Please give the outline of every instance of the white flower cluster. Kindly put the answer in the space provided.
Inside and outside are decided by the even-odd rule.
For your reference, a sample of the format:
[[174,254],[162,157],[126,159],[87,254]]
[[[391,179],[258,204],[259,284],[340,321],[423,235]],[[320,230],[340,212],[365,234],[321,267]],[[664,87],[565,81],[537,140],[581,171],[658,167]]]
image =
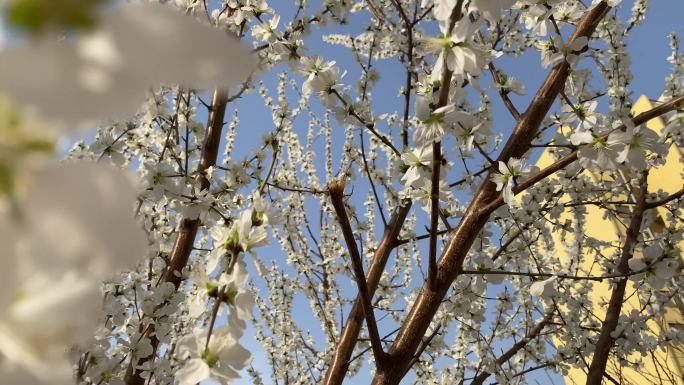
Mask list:
[[[75,123],[110,116],[126,120],[102,123],[96,134],[75,143],[62,166],[45,166],[44,153],[54,153],[54,143],[33,130],[33,115],[17,121],[0,106],[0,239],[6,246],[0,280],[0,384],[163,385],[228,384],[247,374],[252,383],[310,384],[331,377],[354,382],[358,373],[382,376],[385,369],[373,361],[371,339],[351,265],[351,241],[357,246],[384,351],[400,344],[410,362],[390,355],[390,364],[410,368],[419,383],[524,383],[532,367],[562,372],[586,366],[586,354],[595,350],[607,306],[592,293],[625,286],[624,306],[611,333],[610,360],[634,369],[670,342],[684,341],[684,331],[649,329],[649,320],[662,318],[681,289],[682,193],[656,185],[682,142],[683,111],[671,102],[681,97],[684,62],[676,35],[671,38],[673,70],[653,115],[667,109],[662,130],[632,114],[632,76],[627,46],[630,31],[647,17],[648,1],[635,1],[631,12],[596,12],[620,1],[539,0],[299,1],[288,5],[260,0],[176,1],[183,15],[158,4],[115,8],[91,33],[0,51],[0,65],[13,67],[0,77],[0,87],[22,105],[32,104],[39,116]],[[509,57],[525,55],[539,59],[538,69],[548,75],[541,90],[530,90],[529,76],[508,73]],[[328,183],[345,180],[344,205],[354,240],[343,237]],[[228,34],[250,41],[255,55],[248,55]],[[52,66],[27,80],[39,57]],[[549,169],[532,166],[540,150]],[[264,350],[248,351],[246,340],[252,337]],[[597,26],[570,40],[571,30]],[[429,286],[435,262],[438,291]],[[135,170],[138,184],[121,169]],[[262,77],[253,72],[257,56]]]

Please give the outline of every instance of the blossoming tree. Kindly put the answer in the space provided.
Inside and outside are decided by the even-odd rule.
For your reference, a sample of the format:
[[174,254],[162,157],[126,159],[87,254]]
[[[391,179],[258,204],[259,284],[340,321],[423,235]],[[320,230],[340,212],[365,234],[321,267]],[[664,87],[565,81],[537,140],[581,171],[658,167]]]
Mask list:
[[[0,52],[0,149],[0,235],[4,245],[0,280],[0,384],[192,385],[203,381],[333,385],[370,376],[372,384],[522,383],[537,370],[584,370],[587,384],[622,383],[607,367],[610,361],[637,368],[655,351],[684,341],[684,329],[654,334],[645,324],[681,302],[682,189],[669,192],[650,189],[648,175],[681,150],[684,125],[684,61],[676,34],[670,36],[672,71],[654,108],[636,115],[630,113],[635,94],[625,41],[648,16],[648,0],[431,0],[297,1],[286,4],[256,0],[178,0],[173,4],[126,4],[70,0],[9,0],[4,8],[11,25],[25,33]],[[505,71],[504,59],[538,51],[544,77],[536,91]],[[256,92],[272,119],[260,142],[249,149],[238,142],[255,134],[241,119],[259,110],[244,101]],[[614,243],[591,236],[587,206],[596,206],[621,229]],[[97,131],[75,142],[59,167],[50,162],[58,138],[96,126]],[[393,85],[401,97],[387,101],[377,83],[387,62],[401,68]],[[610,282],[610,298],[598,315],[586,300],[596,281]],[[346,60],[337,64],[314,40],[342,47]],[[676,368],[663,366],[661,384],[678,384]],[[513,126],[495,119],[494,98],[499,99]],[[543,168],[534,166],[541,148],[554,160]],[[644,125],[657,117],[667,125],[659,134]],[[254,353],[242,346],[252,335],[264,349]],[[258,353],[268,365],[268,372],[249,363]],[[640,307],[626,311],[628,298],[638,298]],[[534,94],[526,106],[512,95]]]

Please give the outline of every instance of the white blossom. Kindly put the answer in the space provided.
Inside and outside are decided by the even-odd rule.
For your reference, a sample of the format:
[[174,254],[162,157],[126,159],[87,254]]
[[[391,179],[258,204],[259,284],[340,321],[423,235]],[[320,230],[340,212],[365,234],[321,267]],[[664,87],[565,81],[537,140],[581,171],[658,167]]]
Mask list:
[[499,172],[492,175],[492,180],[496,185],[496,191],[502,191],[504,201],[510,206],[519,206],[514,197],[513,188],[516,182],[516,178],[523,176],[523,160],[515,158],[510,158],[507,163],[500,161],[498,163],[498,168]]
[[[37,113],[60,124],[64,129],[72,130],[96,120],[129,116],[136,111],[150,87],[155,87],[163,83],[177,83],[199,88],[220,85],[229,86],[244,80],[254,67],[254,60],[239,43],[224,34],[197,21],[161,5],[140,4],[123,6],[106,16],[96,32],[63,41],[47,37],[5,50],[0,55],[0,64],[4,70],[0,76],[0,90],[8,92],[13,100],[27,107],[29,112]],[[227,73],[224,68],[232,68]],[[226,47],[219,50],[213,47]]]
[[187,358],[184,365],[174,374],[180,385],[194,385],[202,381],[210,379],[223,384],[229,384],[240,377],[237,371],[245,367],[250,359],[250,353],[240,345],[229,327],[222,327],[214,330],[205,349],[207,337],[207,332],[200,329],[194,329],[191,334],[186,336],[179,342],[178,351],[180,356]]
[[431,145],[427,145],[402,154],[402,159],[405,165],[408,166],[408,170],[404,174],[401,179],[404,183],[406,187],[410,187],[417,186],[425,182],[429,177],[433,154]]
[[474,0],[470,2],[470,6],[479,12],[483,15],[485,19],[492,23],[494,23],[500,20],[502,16],[502,12],[512,6],[515,2],[515,0]]
[[624,132],[620,131],[615,131],[610,134],[606,142],[610,146],[623,147],[618,151],[618,155],[616,159],[619,163],[623,163],[627,162],[630,166],[640,170],[644,170],[648,167],[647,158],[647,152],[655,150],[658,139],[657,133],[644,126],[635,127],[633,124],[629,124],[626,128]]
[[531,295],[548,299],[556,294],[557,276],[553,276],[542,281],[536,281],[530,285],[529,291]]

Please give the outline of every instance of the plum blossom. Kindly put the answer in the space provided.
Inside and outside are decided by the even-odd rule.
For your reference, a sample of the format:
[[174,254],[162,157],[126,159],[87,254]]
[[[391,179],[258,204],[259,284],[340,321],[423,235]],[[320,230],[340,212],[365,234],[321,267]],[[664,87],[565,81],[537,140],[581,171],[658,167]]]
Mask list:
[[580,146],[578,150],[578,158],[581,166],[590,169],[608,170],[617,168],[619,151],[623,146],[613,144],[609,144],[605,136],[598,135],[590,130],[579,130],[570,135],[570,140],[573,145]]
[[136,200],[136,188],[129,175],[107,165],[90,163],[75,163],[33,171],[28,182],[24,218],[24,233],[18,237],[20,250],[38,259],[44,268],[58,270],[66,268],[75,268],[103,275],[124,267],[130,267],[146,255],[147,243],[146,236],[134,217],[134,204]]
[[264,198],[258,190],[253,195],[252,199],[253,203],[252,219],[252,223],[258,226],[262,224],[272,226],[281,223],[283,219],[281,213],[277,209],[272,206],[271,202]]
[[268,43],[273,43],[277,40],[277,36],[275,33],[280,20],[280,15],[276,15],[266,22],[263,22],[256,26],[252,30],[252,34],[257,40],[264,41]]
[[[192,333],[182,338],[178,345],[178,354],[186,359],[184,365],[175,373],[175,377],[180,385],[194,385],[205,380],[214,380],[224,385],[240,378],[238,370],[244,369],[250,359],[250,353],[239,344],[233,328],[227,327],[216,328],[209,338],[206,330],[194,329]],[[210,339],[206,345],[207,338]]]
[[492,180],[496,185],[496,191],[502,191],[504,202],[510,206],[518,206],[518,205],[514,197],[513,188],[516,182],[516,178],[521,177],[527,170],[523,168],[523,163],[522,159],[514,158],[510,158],[507,163],[500,161],[498,163],[499,172],[492,175]]
[[[453,10],[457,4],[457,0],[437,0],[434,5],[433,12],[435,18],[442,23],[446,23],[449,19]],[[422,6],[426,6],[426,4]]]
[[246,268],[245,264],[242,260],[238,260],[232,267],[230,272],[221,274],[217,283],[221,287],[224,294],[224,300],[228,305],[228,317],[229,323],[235,330],[236,335],[242,335],[245,329],[246,322],[253,318],[252,310],[254,306],[255,298],[254,294],[246,286],[249,277]]
[[480,26],[480,22],[473,22],[467,17],[456,23],[456,24],[451,32],[446,31],[447,25],[443,23],[439,23],[442,34],[436,37],[424,37],[424,42],[426,51],[432,53],[439,53],[433,73],[441,74],[444,64],[446,64],[447,68],[457,74],[462,75],[468,74],[475,76],[480,74],[486,63],[486,56],[484,50],[473,43],[472,40],[474,34]]
[[335,93],[342,87],[340,80],[339,68],[335,66],[334,63],[328,63],[322,66],[323,70],[314,70],[310,72],[308,77],[302,87],[302,91],[305,96],[307,96],[313,93],[318,97],[323,105],[329,108],[334,108],[338,102],[338,98]]
[[521,15],[526,28],[533,31],[538,36],[546,36],[552,28],[552,24],[548,17],[554,12],[552,11],[565,2],[565,0],[521,0],[516,4],[526,11]]
[[172,164],[165,162],[147,162],[142,165],[142,185],[147,194],[148,194],[156,199],[160,199],[166,193],[173,195],[180,195],[185,187],[181,182],[182,180],[181,176]]
[[529,291],[532,296],[539,297],[546,299],[550,298],[556,294],[557,276],[553,276],[542,281],[536,281],[530,285]]
[[571,124],[578,120],[577,130],[594,130],[599,122],[599,116],[595,111],[598,105],[596,100],[575,104],[573,105],[563,104],[561,109],[563,113],[561,120],[561,124]]
[[518,95],[525,95],[525,88],[524,84],[516,79],[515,77],[506,75],[506,74],[501,72],[499,74],[501,82],[499,85],[498,82],[495,86],[500,89],[507,93],[512,92]]
[[[430,212],[431,198],[431,183],[423,183],[420,187],[412,189],[407,195],[418,202],[423,210],[428,213]],[[443,202],[452,199],[453,195],[448,184],[444,180],[440,179],[439,186],[439,195],[438,199]]]
[[684,146],[684,113],[680,112],[672,112],[666,116],[666,123],[665,127],[662,132],[663,137],[660,141],[662,142],[668,136],[672,138],[675,143],[679,146]]
[[239,218],[235,224],[235,231],[237,232],[240,246],[244,252],[252,252],[254,248],[262,246],[268,243],[266,231],[263,226],[253,226],[251,212],[248,210],[242,212]]
[[549,41],[544,41],[537,43],[537,44],[541,51],[542,59],[541,61],[544,68],[553,67],[566,60],[572,67],[578,62],[580,57],[577,53],[587,46],[588,38],[584,36],[578,37],[568,44],[564,44],[560,37],[552,36]]
[[215,246],[210,255],[210,262],[207,271],[211,273],[224,259],[224,255],[232,258],[236,258],[239,252],[253,252],[254,248],[268,244],[268,235],[263,226],[252,226],[252,210],[244,210],[230,227],[223,226],[219,226],[213,229],[211,233]]
[[175,2],[177,7],[187,12],[192,12],[199,4],[199,0],[176,0]]
[[446,129],[458,123],[462,120],[467,124],[467,114],[461,111],[457,111],[455,106],[450,104],[431,111],[429,103],[429,98],[425,97],[418,97],[415,103],[415,109],[416,117],[421,121],[421,125],[417,129],[414,134],[414,141],[419,145],[428,145],[434,142],[442,140]]
[[553,15],[557,22],[572,23],[578,19],[582,16],[583,10],[579,3],[573,2],[563,2],[553,7]]
[[84,346],[89,342],[100,317],[101,295],[99,288],[101,279],[108,278],[124,267],[130,268],[147,253],[147,238],[132,214],[136,195],[130,176],[105,164],[75,163],[25,171],[14,197],[19,208],[20,221],[0,208],[0,225],[4,236],[9,236],[4,245],[3,263],[9,270],[2,270],[3,293],[0,297],[0,358],[3,362],[0,377],[9,376],[17,383],[60,384],[72,384],[72,370],[65,351],[65,347]]
[[515,0],[471,0],[469,7],[479,12],[487,20],[491,23],[495,23],[501,19],[503,11],[511,7],[515,2]]
[[629,267],[632,273],[631,280],[640,280],[646,278],[647,282],[655,289],[662,289],[671,278],[676,275],[679,262],[677,257],[672,250],[668,250],[659,243],[654,243],[643,248],[641,255],[637,254],[628,261]]
[[[70,365],[65,354],[65,347],[78,345],[85,346],[99,320],[99,306],[101,299],[97,280],[90,277],[84,277],[84,272],[73,269],[61,275],[46,271],[37,271],[24,280],[20,286],[12,288],[10,292],[17,298],[10,304],[4,317],[0,317],[0,358],[4,357],[26,377],[47,384],[71,384],[72,373]],[[79,318],[74,318],[73,314],[80,314]]]
[[644,126],[635,127],[630,118],[625,120],[628,123],[625,131],[614,131],[608,136],[607,145],[618,148],[617,162],[627,164],[631,167],[642,171],[648,167],[647,158],[647,152],[654,151],[664,152],[662,144],[658,145],[658,135],[652,130]]
[[452,130],[456,140],[456,144],[466,151],[472,151],[475,147],[475,143],[482,145],[487,141],[491,133],[491,121],[481,116],[474,115],[463,111],[459,111],[455,113],[456,119],[456,123],[452,125]]
[[401,179],[406,187],[413,187],[421,184],[421,178],[427,181],[431,166],[432,158],[432,146],[426,145],[407,152],[403,153],[401,157],[405,165],[408,166],[408,170],[404,174]]

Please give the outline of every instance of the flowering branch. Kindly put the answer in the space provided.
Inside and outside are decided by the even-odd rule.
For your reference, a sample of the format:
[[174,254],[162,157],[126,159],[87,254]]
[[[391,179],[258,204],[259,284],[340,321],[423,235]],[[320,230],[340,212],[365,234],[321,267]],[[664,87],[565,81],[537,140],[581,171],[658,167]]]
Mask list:
[[[353,350],[356,344],[364,316],[361,292],[359,293],[353,305],[341,336],[336,345],[334,353],[326,372],[324,385],[340,385],[345,377]],[[366,278],[369,295],[371,297],[377,288],[391,252],[397,245],[397,238],[402,226],[411,207],[411,201],[403,201],[394,211],[379,243],[370,264]]]
[[[499,366],[511,359],[514,355],[526,346],[529,342],[538,337],[546,325],[547,325],[553,320],[553,311],[548,311],[542,319],[519,341],[517,342],[510,348],[495,360],[496,365]],[[487,378],[492,374],[484,370],[474,378],[470,385],[482,385]]]
[[[513,188],[513,193],[516,195],[524,191],[542,180],[558,171],[563,169],[577,160],[579,151],[574,150],[559,160],[520,182],[518,185]],[[682,95],[642,113],[632,119],[635,126],[641,125],[651,120],[676,109],[684,102],[684,95]],[[482,211],[491,213],[505,203],[503,197],[499,197],[487,205],[481,208]],[[627,127],[624,124],[610,131],[623,130]],[[610,133],[605,133],[602,137],[607,137]]]
[[[216,164],[228,97],[227,92],[220,89],[215,89],[212,100],[207,126],[207,130],[198,167],[198,179],[203,190],[207,190],[210,184],[205,171]],[[172,283],[177,291],[182,278],[181,272],[186,265],[193,249],[196,236],[200,223],[200,219],[190,219],[186,218],[181,221],[179,232],[170,255],[169,263],[161,281]],[[143,370],[136,368],[135,360],[132,356],[125,379],[126,385],[143,385],[145,380],[142,376]],[[154,332],[154,324],[149,324],[142,333],[142,337],[150,337],[154,351],[160,343]],[[147,360],[143,358],[141,365]]]

